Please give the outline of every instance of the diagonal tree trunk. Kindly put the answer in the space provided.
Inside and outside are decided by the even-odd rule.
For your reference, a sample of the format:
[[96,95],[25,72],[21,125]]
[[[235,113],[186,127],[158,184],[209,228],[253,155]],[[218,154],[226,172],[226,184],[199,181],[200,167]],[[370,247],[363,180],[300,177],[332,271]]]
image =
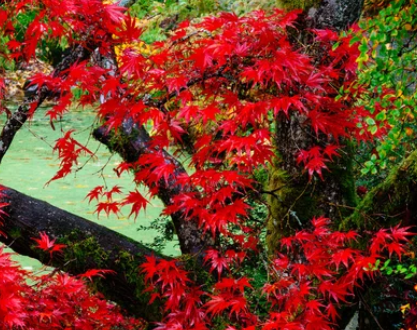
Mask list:
[[[78,275],[92,269],[106,269],[113,270],[116,274],[107,274],[104,279],[100,278],[94,280],[94,286],[109,300],[116,302],[131,315],[143,318],[149,321],[157,321],[160,317],[157,304],[149,305],[149,296],[143,292],[145,285],[142,276],[138,267],[145,261],[147,256],[153,255],[159,258],[170,259],[125,236],[93,222],[60,209],[43,201],[30,197],[10,188],[6,188],[1,192],[6,195],[0,199],[0,203],[4,202],[9,204],[4,210],[8,215],[4,217],[1,229],[7,236],[0,236],[0,241],[21,255],[32,257],[47,265],[55,267],[74,275]],[[44,232],[66,246],[63,253],[51,256],[36,247],[33,238],[38,238],[40,232]]]

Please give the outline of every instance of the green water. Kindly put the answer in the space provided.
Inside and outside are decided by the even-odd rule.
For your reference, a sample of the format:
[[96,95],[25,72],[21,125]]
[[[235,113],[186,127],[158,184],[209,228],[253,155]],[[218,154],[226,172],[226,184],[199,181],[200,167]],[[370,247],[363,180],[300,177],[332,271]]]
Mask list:
[[[122,187],[126,192],[135,188],[129,175],[125,172],[121,178],[117,177],[114,169],[122,160],[116,155],[111,155],[106,148],[92,139],[90,135],[93,124],[94,116],[91,111],[81,110],[74,110],[67,114],[64,120],[55,125],[55,131],[50,127],[49,119],[44,116],[46,109],[39,109],[31,122],[25,124],[17,134],[0,167],[0,183],[36,198],[43,200],[53,205],[80,216],[97,222],[145,244],[151,243],[157,233],[151,230],[141,231],[136,230],[141,225],[146,225],[159,216],[163,206],[159,200],[152,200],[146,211],[142,211],[136,220],[127,218],[130,212],[128,207],[122,210],[120,217],[112,216],[108,218],[102,213],[98,219],[95,209],[95,201],[89,206],[86,196],[92,188],[101,185],[111,188],[115,185]],[[66,131],[74,128],[73,138],[86,146],[97,155],[93,158],[86,156],[81,157],[76,171],[65,178],[54,181],[46,185],[59,169],[59,160],[52,147],[57,139],[63,135],[61,130]],[[179,249],[176,243],[171,243],[165,248],[164,253],[172,255],[179,254]],[[35,261],[19,257],[18,260],[22,262],[25,267],[39,267]],[[4,122],[4,118],[0,116],[0,128]]]

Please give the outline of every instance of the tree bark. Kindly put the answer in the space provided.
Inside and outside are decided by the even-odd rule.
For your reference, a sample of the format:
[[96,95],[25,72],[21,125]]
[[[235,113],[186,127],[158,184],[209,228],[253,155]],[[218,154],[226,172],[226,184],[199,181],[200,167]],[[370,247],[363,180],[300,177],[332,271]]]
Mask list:
[[[267,239],[268,248],[272,253],[276,248],[280,237],[289,235],[295,230],[300,229],[310,221],[313,216],[324,215],[336,221],[341,221],[356,204],[355,186],[352,168],[352,148],[348,146],[342,153],[342,157],[329,166],[329,171],[325,171],[325,180],[315,179],[309,180],[296,161],[296,155],[300,149],[308,149],[317,143],[317,138],[314,132],[303,126],[305,118],[297,113],[292,113],[289,117],[282,115],[277,116],[275,142],[279,160],[271,168],[268,190],[274,193],[269,196],[270,212],[267,228],[268,228]],[[294,34],[294,39],[307,39],[306,34],[309,28],[318,29],[326,28],[338,31],[346,28],[360,18],[363,0],[322,0],[317,7],[305,8],[306,15],[300,17],[300,27]],[[339,205],[348,207],[337,207]]]
[[[139,243],[125,236],[100,225],[55,207],[43,201],[30,197],[8,187],[3,192],[6,196],[0,199],[0,203],[5,202],[10,204],[4,209],[7,215],[3,220],[4,224],[0,228],[7,236],[0,236],[0,241],[7,245],[19,254],[34,258],[47,265],[55,267],[74,275],[78,275],[92,269],[106,269],[113,270],[116,274],[107,274],[104,279],[100,278],[94,279],[94,287],[102,293],[106,299],[116,302],[129,314],[150,321],[161,320],[157,304],[149,305],[149,296],[143,292],[145,285],[142,276],[138,267],[145,261],[146,256],[152,256],[168,259]],[[38,238],[40,232],[45,232],[49,237],[56,238],[58,243],[67,244],[62,253],[55,253],[52,257],[38,248],[32,238]]]
[[317,10],[311,10],[310,15],[313,19],[313,27],[320,29],[330,29],[339,31],[347,29],[347,28],[358,20],[362,12],[363,4],[364,0],[323,0]]

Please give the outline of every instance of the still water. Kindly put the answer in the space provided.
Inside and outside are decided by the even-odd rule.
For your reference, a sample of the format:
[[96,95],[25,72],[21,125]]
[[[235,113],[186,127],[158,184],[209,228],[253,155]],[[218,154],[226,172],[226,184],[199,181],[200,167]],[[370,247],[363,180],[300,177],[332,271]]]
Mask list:
[[[89,206],[86,196],[92,188],[102,185],[112,188],[115,184],[121,187],[126,191],[133,190],[132,178],[126,172],[119,179],[113,169],[122,161],[118,156],[110,154],[106,147],[96,142],[91,136],[91,131],[94,126],[94,115],[90,110],[76,109],[65,115],[64,119],[52,129],[49,123],[49,118],[44,116],[47,109],[40,107],[31,122],[25,124],[17,134],[0,167],[0,184],[10,187],[36,198],[46,201],[53,205],[80,216],[97,222],[145,244],[151,243],[157,233],[151,230],[141,231],[136,230],[141,225],[146,225],[159,216],[162,209],[162,203],[158,200],[152,200],[151,204],[147,206],[146,212],[142,211],[136,220],[127,218],[130,212],[129,208],[123,209],[119,218],[113,215],[108,218],[102,213],[99,218],[95,212],[95,201]],[[72,136],[95,153],[95,157],[85,156],[81,157],[76,171],[65,178],[47,183],[59,169],[59,161],[56,152],[52,151],[56,140],[70,129],[76,129]],[[172,255],[179,254],[179,248],[173,242],[162,252]],[[37,267],[37,262],[19,257],[19,261],[23,261],[25,267]],[[0,128],[5,119],[2,115],[0,119]]]

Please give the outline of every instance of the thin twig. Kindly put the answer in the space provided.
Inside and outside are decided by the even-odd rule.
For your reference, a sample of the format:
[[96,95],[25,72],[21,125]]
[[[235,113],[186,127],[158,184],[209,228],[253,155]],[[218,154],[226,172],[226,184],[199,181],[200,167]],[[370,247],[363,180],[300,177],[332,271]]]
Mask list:
[[365,307],[366,309],[372,317],[379,328],[380,330],[384,330],[384,329],[379,322],[377,318],[376,318],[368,304],[366,303],[364,298],[361,292],[359,291],[358,290],[358,295],[361,301]]

